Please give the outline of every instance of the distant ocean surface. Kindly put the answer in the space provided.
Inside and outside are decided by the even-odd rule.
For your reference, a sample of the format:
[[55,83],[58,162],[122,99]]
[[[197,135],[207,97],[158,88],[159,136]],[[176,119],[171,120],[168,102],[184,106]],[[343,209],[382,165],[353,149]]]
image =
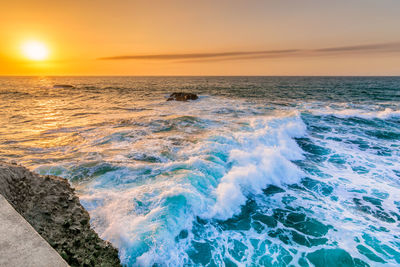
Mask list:
[[[102,238],[111,241],[119,250],[122,263],[131,266],[400,266],[400,77],[42,77],[0,77],[0,160],[18,162],[41,174],[52,174],[67,178],[76,189],[83,205],[90,213],[92,225]],[[181,91],[196,93],[201,97],[193,102],[165,101],[169,93]],[[71,84],[74,88],[52,88],[56,84]]]

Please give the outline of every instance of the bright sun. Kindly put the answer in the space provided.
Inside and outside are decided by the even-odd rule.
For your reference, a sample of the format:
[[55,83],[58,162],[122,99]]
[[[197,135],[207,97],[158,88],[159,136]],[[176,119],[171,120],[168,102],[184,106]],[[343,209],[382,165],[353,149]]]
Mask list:
[[44,60],[47,58],[48,54],[48,50],[46,46],[42,43],[37,41],[31,41],[24,43],[22,46],[22,50],[24,54],[28,59],[38,61]]

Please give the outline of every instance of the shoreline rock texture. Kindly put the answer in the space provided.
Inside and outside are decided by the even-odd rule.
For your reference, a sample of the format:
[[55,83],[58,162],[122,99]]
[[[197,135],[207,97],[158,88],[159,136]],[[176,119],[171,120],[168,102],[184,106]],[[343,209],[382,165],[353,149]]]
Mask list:
[[21,166],[17,165],[0,162],[0,192],[14,208],[17,212],[21,214],[32,226],[61,256],[70,266],[121,266],[118,256],[118,251],[110,243],[99,238],[96,232],[90,228],[88,212],[84,209],[67,180],[56,176],[44,176],[36,174]]

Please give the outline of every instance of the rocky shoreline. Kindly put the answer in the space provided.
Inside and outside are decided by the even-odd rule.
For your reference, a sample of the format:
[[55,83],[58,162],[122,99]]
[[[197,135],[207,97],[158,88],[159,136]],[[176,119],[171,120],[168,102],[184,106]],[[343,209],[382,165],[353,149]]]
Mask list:
[[113,247],[110,243],[99,238],[97,234],[90,226],[89,222],[90,218],[88,213],[80,203],[78,198],[69,184],[67,180],[56,176],[44,176],[36,174],[23,167],[18,165],[0,162],[0,192],[14,208],[18,212],[30,223],[33,227],[61,256],[70,266],[121,266],[117,249]]

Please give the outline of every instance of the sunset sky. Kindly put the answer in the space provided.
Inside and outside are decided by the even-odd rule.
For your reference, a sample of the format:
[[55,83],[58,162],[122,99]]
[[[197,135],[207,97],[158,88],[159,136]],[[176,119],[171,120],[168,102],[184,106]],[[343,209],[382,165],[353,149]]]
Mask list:
[[[164,0],[150,1],[121,0],[107,1],[103,0],[93,1],[16,0],[2,2],[0,12],[0,75],[400,75],[400,0],[341,0],[329,1],[315,0],[213,1]],[[43,45],[46,51],[31,45],[33,41]]]

